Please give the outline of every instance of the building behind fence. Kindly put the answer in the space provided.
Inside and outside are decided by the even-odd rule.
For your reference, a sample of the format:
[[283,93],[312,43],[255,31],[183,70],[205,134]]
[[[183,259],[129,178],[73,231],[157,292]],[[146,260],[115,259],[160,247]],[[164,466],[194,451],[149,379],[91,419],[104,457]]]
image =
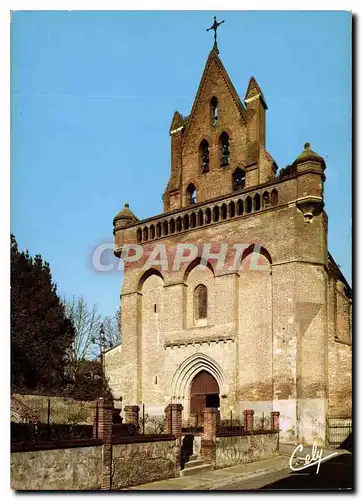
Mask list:
[[[72,424],[51,424],[51,410],[50,414],[51,433],[41,432],[31,434],[21,433],[12,442],[12,487],[17,490],[38,489],[66,489],[77,490],[100,489],[106,490],[127,488],[139,484],[178,476],[192,454],[197,451],[203,460],[214,468],[223,467],[237,463],[243,463],[274,455],[278,451],[279,435],[279,413],[274,411],[269,417],[269,427],[255,428],[254,410],[245,410],[242,425],[239,421],[219,422],[217,416],[217,409],[206,407],[202,426],[198,428],[182,427],[182,405],[170,404],[165,408],[163,426],[150,420],[143,405],[123,407],[123,418],[112,402],[101,399],[92,402],[93,424],[77,424],[72,427],[78,431],[58,433],[53,430],[58,427]],[[14,426],[28,425],[34,427],[47,426],[48,422],[27,423],[13,422]],[[78,473],[69,475],[69,467],[75,467]],[[187,450],[186,443],[191,443],[191,449]],[[86,436],[79,431],[86,428]]]

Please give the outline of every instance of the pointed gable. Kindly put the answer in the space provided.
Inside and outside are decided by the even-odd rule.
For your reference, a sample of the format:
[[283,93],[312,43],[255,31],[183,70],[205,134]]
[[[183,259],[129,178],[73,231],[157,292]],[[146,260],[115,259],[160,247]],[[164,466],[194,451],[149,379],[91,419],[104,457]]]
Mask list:
[[221,60],[218,55],[217,51],[213,48],[210,53],[206,63],[198,89],[191,112],[188,118],[185,130],[184,139],[186,139],[193,123],[201,96],[205,88],[208,81],[214,82],[217,80],[219,84],[224,86],[226,91],[229,92],[237,108],[244,123],[246,123],[247,119],[246,109],[242,103]]
[[265,109],[268,109],[265,100],[264,96],[254,76],[253,75],[250,79],[248,87],[246,93],[244,101],[247,103],[250,100],[254,98],[260,97],[260,98]]
[[170,129],[170,133],[171,132],[180,128],[184,126],[187,120],[186,118],[181,115],[178,111],[175,111],[171,125]]

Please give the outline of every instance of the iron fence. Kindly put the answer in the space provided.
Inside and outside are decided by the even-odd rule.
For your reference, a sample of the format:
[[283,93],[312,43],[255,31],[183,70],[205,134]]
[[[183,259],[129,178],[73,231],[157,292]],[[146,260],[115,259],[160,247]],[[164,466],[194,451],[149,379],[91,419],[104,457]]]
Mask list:
[[137,436],[138,434],[138,430],[136,425],[124,423],[113,423],[112,430],[112,440],[116,440],[120,438]]
[[158,416],[150,415],[147,411],[146,405],[142,402],[139,406],[140,409],[139,414],[139,420],[138,433],[141,435],[155,435],[164,434],[165,428],[164,415]]
[[327,442],[330,447],[338,447],[349,437],[352,432],[352,418],[348,418],[341,416],[335,416],[331,417],[327,417],[326,422],[326,438]]
[[198,434],[203,433],[204,429],[204,427],[202,426],[185,426],[187,427],[182,427],[182,433],[185,434]]
[[93,425],[78,425],[56,424],[41,424],[21,423],[11,422],[11,442],[17,443],[18,442],[31,442],[58,441],[84,439],[92,439],[93,435]]
[[217,433],[220,434],[226,433],[230,434],[243,432],[244,430],[244,421],[241,421],[237,416],[236,418],[232,411],[230,411],[229,418],[227,419],[219,419],[217,423]]
[[95,413],[94,401],[83,401],[60,397],[25,394],[17,394],[11,396],[11,439],[12,443],[29,442],[33,442],[56,441],[89,439],[93,438],[93,433]]

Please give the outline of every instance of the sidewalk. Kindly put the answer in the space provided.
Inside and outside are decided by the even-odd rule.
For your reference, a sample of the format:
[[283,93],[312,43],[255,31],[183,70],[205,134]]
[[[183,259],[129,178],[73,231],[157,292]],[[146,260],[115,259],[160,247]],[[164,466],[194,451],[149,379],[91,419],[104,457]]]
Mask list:
[[212,490],[221,488],[225,486],[244,479],[246,480],[275,471],[285,470],[289,474],[289,457],[280,455],[275,457],[258,461],[252,463],[236,465],[228,468],[214,470],[191,476],[180,477],[171,479],[144,484],[129,488],[131,490]]
[[[291,453],[290,450],[293,447],[288,445],[285,448],[281,446],[280,454],[274,457],[245,464],[241,464],[226,468],[214,470],[191,476],[173,478],[171,479],[144,484],[129,488],[128,490],[151,490],[155,491],[166,490],[226,490],[230,489],[249,490],[260,488],[270,483],[272,478],[273,481],[278,481],[290,475],[289,461]],[[338,455],[346,453],[344,450],[335,450],[334,448],[333,452],[337,451]],[[329,455],[328,450],[324,449],[324,455]]]

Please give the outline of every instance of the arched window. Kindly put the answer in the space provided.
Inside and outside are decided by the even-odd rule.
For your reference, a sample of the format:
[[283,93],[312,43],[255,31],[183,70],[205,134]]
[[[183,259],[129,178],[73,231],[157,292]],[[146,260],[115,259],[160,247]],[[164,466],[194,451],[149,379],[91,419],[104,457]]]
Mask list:
[[256,211],[260,210],[261,204],[260,194],[259,196],[258,192],[254,197],[254,210]]
[[278,191],[275,189],[273,189],[271,193],[271,205],[273,206],[278,204]]
[[252,211],[252,201],[251,197],[247,197],[245,203],[246,213],[251,213]]
[[195,186],[191,183],[187,188],[186,193],[187,202],[189,205],[197,203],[196,202],[196,190]]
[[218,122],[218,113],[219,115],[218,106],[218,101],[216,97],[215,96],[211,99],[210,103],[211,113],[211,121],[213,126],[215,126]]
[[229,205],[229,215],[231,218],[235,216],[235,204],[232,200]]
[[168,234],[168,223],[169,222],[165,221],[163,223],[163,235],[167,236]]
[[240,198],[237,203],[237,214],[239,215],[243,215],[243,202]]
[[157,237],[161,237],[162,233],[161,223],[157,223],[156,227],[156,231]]
[[233,190],[235,191],[246,188],[245,187],[245,173],[242,169],[238,168],[236,168],[232,175],[233,186]]
[[191,228],[195,228],[196,226],[196,214],[194,213],[192,213],[190,217],[190,226]]
[[143,232],[143,240],[146,241],[148,240],[148,227],[144,227]]
[[189,218],[188,214],[185,214],[183,218],[183,228],[184,230],[188,230],[189,228]]
[[172,235],[175,231],[175,221],[176,220],[172,219],[170,221],[170,232]]
[[155,238],[155,229],[154,225],[151,225],[150,228],[150,238],[153,239]]
[[225,167],[229,165],[230,148],[229,147],[229,137],[227,133],[223,132],[220,137],[219,140],[219,149],[220,165],[221,167]]
[[176,228],[177,232],[181,232],[182,230],[182,221],[181,217],[178,217],[176,221]]
[[262,199],[263,204],[263,208],[267,208],[269,205],[269,194],[266,190],[263,194]]
[[219,207],[217,206],[215,206],[213,210],[213,220],[214,222],[218,222],[219,220]]
[[222,204],[221,209],[221,216],[224,221],[227,217],[227,208],[226,204]]
[[198,224],[199,226],[203,226],[204,220],[204,215],[202,210],[200,210],[198,214]]
[[203,173],[205,173],[209,171],[210,164],[210,160],[209,143],[205,140],[207,139],[203,139],[200,144],[199,151],[199,161],[202,174]]
[[137,231],[136,235],[137,237],[137,241],[138,243],[142,242],[142,230],[139,228]]
[[194,293],[194,314],[195,320],[197,320],[207,318],[207,289],[205,285],[200,284],[195,288]]
[[205,212],[205,216],[206,224],[210,224],[211,222],[211,212],[210,208],[207,208]]

